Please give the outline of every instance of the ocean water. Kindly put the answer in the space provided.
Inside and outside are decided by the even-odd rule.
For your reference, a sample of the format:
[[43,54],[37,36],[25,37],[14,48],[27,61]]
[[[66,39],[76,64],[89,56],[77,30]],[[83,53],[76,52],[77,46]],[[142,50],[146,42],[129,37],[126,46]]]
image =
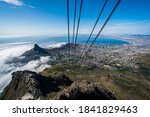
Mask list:
[[[29,36],[25,37],[14,37],[4,38],[0,38],[0,46],[7,44],[11,45],[10,46],[14,44],[14,45],[23,44],[35,44],[35,43],[40,45],[51,44],[66,43],[67,43],[68,40],[67,37],[63,36],[57,37],[50,37],[42,36],[36,37]],[[104,38],[98,38],[95,43],[97,45],[117,45],[128,44],[128,42],[121,40],[113,38],[106,38],[102,37]],[[78,37],[77,43],[82,43],[82,44],[86,43],[88,37],[86,36],[82,36]],[[92,39],[88,42],[90,43],[94,40]]]
[[[51,60],[49,56],[38,58],[40,59],[29,61],[28,63],[24,64],[18,63],[20,64],[12,63],[10,64],[9,60],[10,61],[14,58],[16,57],[21,58],[23,53],[33,48],[33,47],[35,43],[45,48],[50,47],[61,47],[61,45],[67,43],[67,37],[64,36],[60,37],[48,37],[44,36],[40,37],[24,37],[0,38],[0,78],[0,92],[2,92],[5,87],[10,83],[11,79],[11,74],[16,71],[24,70],[28,70],[32,71],[39,72],[43,71],[44,69],[48,67],[48,68],[52,66],[46,64]],[[117,45],[128,44],[128,42],[122,41],[122,40],[106,38],[100,38],[102,39],[98,39],[95,44],[100,45]],[[86,43],[87,37],[83,36],[79,38],[77,43]]]

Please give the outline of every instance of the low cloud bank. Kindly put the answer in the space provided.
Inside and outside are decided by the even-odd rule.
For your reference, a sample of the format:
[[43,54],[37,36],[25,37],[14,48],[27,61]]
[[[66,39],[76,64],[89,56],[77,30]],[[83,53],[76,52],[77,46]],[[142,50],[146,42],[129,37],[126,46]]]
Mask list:
[[15,57],[21,58],[21,55],[25,52],[33,48],[33,45],[29,44],[25,44],[27,45],[17,45],[16,47],[16,45],[9,47],[6,45],[6,46],[2,48],[1,46],[0,49],[0,92],[2,92],[5,87],[10,83],[11,79],[11,74],[16,71],[28,70],[37,72],[41,72],[42,71],[46,68],[52,67],[51,66],[47,64],[49,62],[50,58],[49,56],[43,57],[38,58],[40,59],[30,61],[26,64],[18,63],[7,63],[10,61]]

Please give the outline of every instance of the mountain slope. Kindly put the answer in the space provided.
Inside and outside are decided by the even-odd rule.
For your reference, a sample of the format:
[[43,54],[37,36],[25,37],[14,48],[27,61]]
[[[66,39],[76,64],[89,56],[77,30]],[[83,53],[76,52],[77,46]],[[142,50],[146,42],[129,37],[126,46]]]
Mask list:
[[34,73],[36,72],[26,71],[19,71],[12,74],[12,80],[11,82],[5,89],[2,93],[0,97],[0,99],[5,100],[11,100],[22,99],[20,100],[28,99],[26,100],[35,99],[54,99],[58,100],[71,99],[96,99],[116,99],[113,95],[113,94],[103,87],[102,87],[100,83],[94,82],[90,82],[85,80],[75,81],[70,80],[70,78],[65,74],[63,72],[55,73],[55,75],[48,76],[48,77],[38,74]]

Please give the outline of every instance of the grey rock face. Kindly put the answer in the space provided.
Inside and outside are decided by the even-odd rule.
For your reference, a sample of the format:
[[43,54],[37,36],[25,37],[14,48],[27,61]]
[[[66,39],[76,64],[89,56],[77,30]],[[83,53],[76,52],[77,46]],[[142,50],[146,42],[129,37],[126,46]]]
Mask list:
[[81,100],[108,100],[115,99],[115,97],[113,97],[113,95],[105,89],[102,88],[100,84],[100,83],[93,82],[89,82],[85,80],[81,81],[78,81],[73,83],[69,88],[65,89],[60,93],[56,96],[55,95],[54,99],[63,100],[69,99],[76,100],[80,99]]
[[[12,74],[12,80],[11,82],[5,89],[2,93],[0,97],[0,99],[7,100],[14,100],[18,99],[21,100],[25,100],[36,99],[34,100],[41,99],[46,99],[65,100],[103,100],[116,99],[110,92],[103,88],[99,82],[89,82],[85,80],[77,81],[74,82],[74,83],[64,74],[63,73],[59,75],[56,77],[45,77],[34,72],[28,71],[17,71]],[[52,93],[53,97],[49,97],[48,95],[51,95]],[[62,87],[64,88],[60,90],[60,87]]]
[[[46,95],[52,93],[50,92],[55,92],[59,91],[58,83],[60,85],[71,85],[72,82],[64,76],[61,77],[59,82],[59,79],[55,80],[54,78],[48,78],[38,74],[34,72],[28,71],[17,71],[12,74],[12,80],[10,84],[5,88],[0,97],[0,99],[4,99],[7,100],[12,99],[10,100],[17,99],[26,99],[26,97],[33,97],[30,99],[38,99],[40,97],[46,97]],[[30,94],[30,96],[28,95],[25,94]],[[60,82],[61,80],[62,84]]]

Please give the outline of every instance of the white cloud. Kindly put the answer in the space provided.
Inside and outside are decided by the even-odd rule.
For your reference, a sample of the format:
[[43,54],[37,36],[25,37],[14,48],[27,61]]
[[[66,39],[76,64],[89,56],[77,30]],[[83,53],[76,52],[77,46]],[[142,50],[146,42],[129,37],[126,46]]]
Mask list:
[[0,81],[0,93],[4,88],[11,80],[11,74],[15,68],[16,67],[12,64],[8,64],[6,63],[7,61],[12,59],[12,58],[20,56],[26,51],[32,48],[32,46],[30,45],[23,45],[19,46],[13,45],[15,46],[6,45],[6,46],[1,48],[0,53],[0,69],[1,67],[0,72],[0,76],[1,74]]
[[0,0],[1,1],[6,2],[6,3],[18,6],[21,6],[26,5],[20,0]]
[[30,45],[22,45],[16,46],[17,44],[16,43],[13,45],[10,44],[10,43],[6,46],[2,48],[4,49],[0,51],[0,57],[1,55],[0,59],[0,63],[2,63],[3,61],[3,63],[15,57],[21,56],[24,52],[31,49],[33,47]]
[[46,57],[40,57],[40,62],[43,63],[47,63],[48,62],[50,58],[48,56]]
[[50,45],[48,44],[43,45],[47,48],[58,48],[68,43],[66,42],[58,42],[60,43],[55,43]]
[[10,4],[17,6],[27,6],[31,8],[35,8],[33,6],[27,5],[21,0],[0,0],[0,1]]
[[29,61],[28,63],[24,64],[21,63],[15,64],[14,63],[10,64],[7,62],[9,61],[15,57],[17,57],[21,58],[21,55],[26,51],[31,50],[29,49],[33,48],[33,45],[29,44],[18,45],[14,44],[13,46],[13,44],[11,45],[9,44],[4,47],[2,46],[0,50],[0,69],[1,67],[0,72],[0,92],[3,91],[4,88],[10,83],[11,79],[11,74],[16,71],[24,70],[28,70],[37,72],[41,72],[42,71],[46,68],[52,67],[51,66],[47,64],[49,62],[50,58],[49,56],[44,57],[40,57],[40,59]]
[[36,8],[34,6],[28,5],[27,6],[31,8]]
[[149,28],[150,30],[150,24],[149,26],[150,21],[140,21],[138,22],[131,22],[117,23],[109,25],[104,29],[103,34],[148,34],[150,33]]
[[50,59],[50,57],[46,56],[48,57],[40,57],[40,59],[36,60],[30,61],[26,64],[20,67],[16,67],[15,70],[15,71],[19,71],[22,70],[20,71],[27,70],[28,70],[36,72],[41,72],[46,68],[52,67],[51,66],[47,64]]

